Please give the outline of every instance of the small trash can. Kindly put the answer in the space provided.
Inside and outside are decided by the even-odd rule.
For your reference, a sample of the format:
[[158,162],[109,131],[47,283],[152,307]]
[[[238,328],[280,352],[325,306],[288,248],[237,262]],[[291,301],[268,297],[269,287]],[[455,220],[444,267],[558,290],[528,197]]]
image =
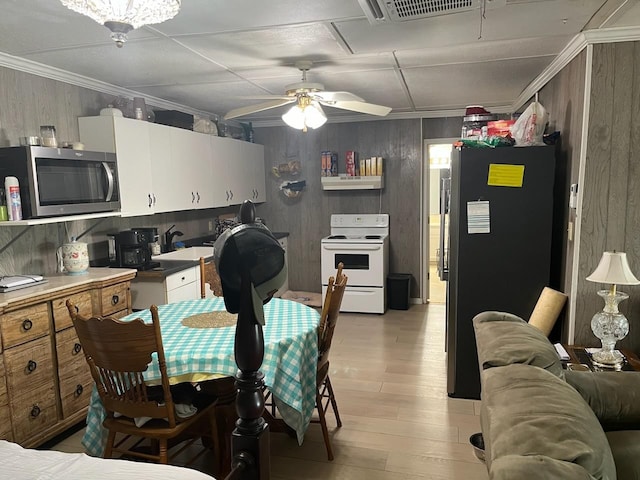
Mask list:
[[409,310],[410,286],[412,274],[398,273],[395,274],[389,274],[387,277],[387,305],[389,309],[404,310]]

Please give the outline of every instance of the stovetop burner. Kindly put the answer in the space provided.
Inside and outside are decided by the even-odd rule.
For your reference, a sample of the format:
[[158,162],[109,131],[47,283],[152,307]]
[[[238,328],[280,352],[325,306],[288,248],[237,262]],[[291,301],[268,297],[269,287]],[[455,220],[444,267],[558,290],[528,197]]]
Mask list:
[[344,239],[348,238],[344,235],[331,235],[326,238],[330,239]]
[[364,238],[367,239],[378,239],[382,238],[381,235],[365,235]]

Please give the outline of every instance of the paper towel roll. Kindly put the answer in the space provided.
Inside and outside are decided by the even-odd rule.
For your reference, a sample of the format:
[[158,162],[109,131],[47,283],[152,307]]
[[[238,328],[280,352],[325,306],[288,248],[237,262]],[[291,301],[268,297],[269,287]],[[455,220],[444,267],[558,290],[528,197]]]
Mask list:
[[567,295],[561,292],[545,287],[541,293],[529,320],[529,323],[542,331],[545,335],[549,335],[559,315],[562,310],[567,299]]

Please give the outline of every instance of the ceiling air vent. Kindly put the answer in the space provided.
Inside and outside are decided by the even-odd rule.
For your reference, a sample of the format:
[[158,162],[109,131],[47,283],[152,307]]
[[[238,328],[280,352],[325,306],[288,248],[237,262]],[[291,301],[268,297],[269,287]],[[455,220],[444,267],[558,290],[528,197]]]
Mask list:
[[479,7],[480,0],[358,0],[365,14],[371,23],[378,23],[382,21],[401,22],[472,10]]

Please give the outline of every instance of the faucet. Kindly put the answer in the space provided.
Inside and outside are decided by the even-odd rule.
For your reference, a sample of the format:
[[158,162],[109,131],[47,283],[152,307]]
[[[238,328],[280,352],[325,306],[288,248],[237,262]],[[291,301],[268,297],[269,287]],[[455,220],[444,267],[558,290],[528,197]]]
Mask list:
[[179,231],[180,230],[171,231],[175,226],[175,224],[168,228],[166,232],[164,232],[165,242],[166,247],[168,251],[170,251],[174,250],[173,247],[173,240],[174,236],[178,236],[179,237],[184,235],[183,232]]

